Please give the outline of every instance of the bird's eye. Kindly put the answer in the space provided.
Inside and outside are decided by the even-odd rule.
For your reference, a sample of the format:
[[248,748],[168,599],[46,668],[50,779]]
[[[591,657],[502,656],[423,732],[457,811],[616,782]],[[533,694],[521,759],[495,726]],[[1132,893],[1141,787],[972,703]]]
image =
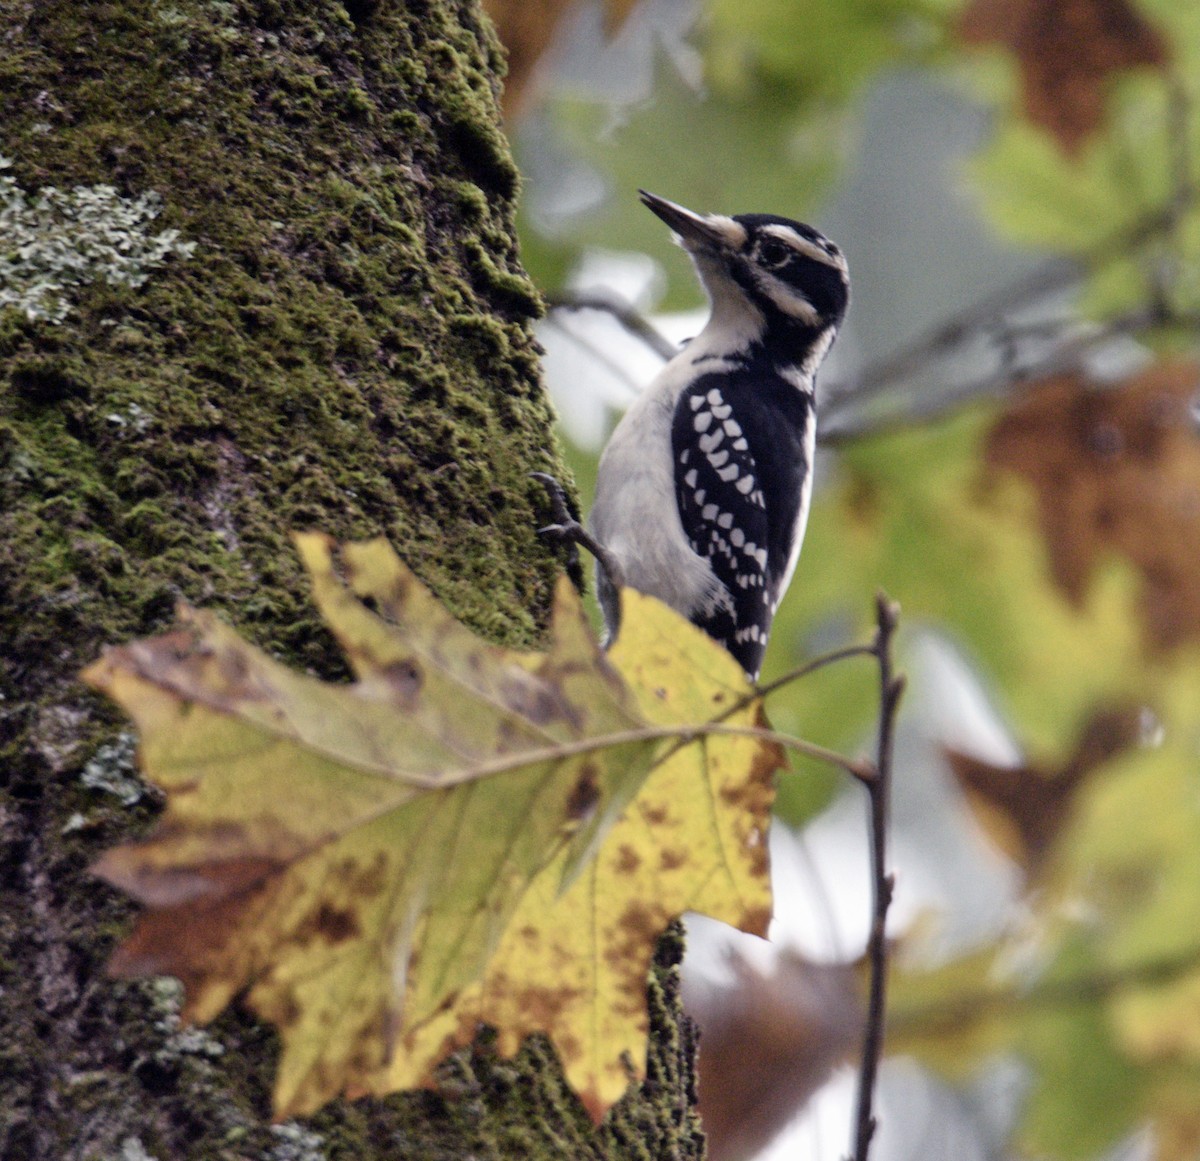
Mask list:
[[768,238],[761,243],[759,249],[760,260],[766,265],[772,267],[779,267],[786,263],[791,254],[790,248],[781,241]]

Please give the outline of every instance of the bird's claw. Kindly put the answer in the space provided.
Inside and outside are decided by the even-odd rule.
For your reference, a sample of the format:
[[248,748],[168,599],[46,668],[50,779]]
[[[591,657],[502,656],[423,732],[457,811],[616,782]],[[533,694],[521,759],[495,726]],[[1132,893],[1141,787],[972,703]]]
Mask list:
[[549,498],[554,522],[538,530],[538,534],[570,547],[569,565],[577,565],[580,545],[594,556],[613,590],[618,590],[624,585],[624,574],[617,559],[602,543],[595,539],[580,522],[573,517],[568,507],[564,490],[554,477],[546,473],[534,472],[530,476],[544,486]]
[[582,526],[574,521],[549,524],[536,530],[538,535],[565,542],[573,537],[577,529]]
[[577,566],[579,558],[578,546],[587,535],[583,526],[571,515],[563,488],[556,478],[544,472],[530,473],[530,477],[542,484],[546,491],[551,507],[553,522],[537,530],[538,535],[552,540],[561,545],[569,546],[569,565]]

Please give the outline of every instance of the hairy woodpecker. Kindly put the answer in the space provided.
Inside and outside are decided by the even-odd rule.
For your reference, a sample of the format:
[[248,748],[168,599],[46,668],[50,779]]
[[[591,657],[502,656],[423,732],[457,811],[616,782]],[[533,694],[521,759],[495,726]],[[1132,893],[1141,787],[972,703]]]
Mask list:
[[[727,648],[753,680],[758,675],[774,615],[795,568],[808,516],[815,440],[814,379],[846,312],[849,296],[847,264],[839,248],[810,226],[774,215],[701,215],[641,190],[642,202],[673,229],[677,242],[690,254],[712,304],[705,328],[670,361],[618,424],[601,458],[590,526],[629,586],[665,601]],[[598,571],[598,594],[611,634],[619,621],[618,595],[603,566]]]

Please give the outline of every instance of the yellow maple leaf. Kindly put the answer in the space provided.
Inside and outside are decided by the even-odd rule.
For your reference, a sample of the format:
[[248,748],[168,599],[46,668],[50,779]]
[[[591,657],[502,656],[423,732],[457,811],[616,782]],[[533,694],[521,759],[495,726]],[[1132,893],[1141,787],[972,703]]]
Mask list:
[[[631,1067],[643,1076],[647,1041],[646,979],[655,941],[670,920],[687,910],[699,911],[755,934],[764,935],[771,911],[766,839],[776,768],[783,762],[779,747],[757,738],[716,734],[675,750],[660,763],[606,837],[594,861],[563,891],[562,857],[535,878],[500,943],[483,980],[439,1020],[422,1027],[369,1091],[384,1092],[419,1084],[426,1056],[437,1060],[449,1046],[466,1041],[480,1021],[498,1028],[498,1049],[511,1054],[530,1032],[550,1033],[571,1084],[596,1119],[625,1092]],[[654,599],[626,590],[623,603],[622,632],[609,657],[630,684],[648,723],[685,728],[737,709],[723,721],[730,728],[761,726],[761,709],[736,661]]]
[[208,614],[185,609],[179,630],[107,651],[84,677],[124,706],[140,727],[142,769],[168,793],[165,815],[148,839],[111,850],[95,871],[148,906],[111,965],[118,974],[173,973],[186,985],[185,1018],[208,1021],[241,991],[252,1009],[278,1026],[284,1046],[274,1095],[277,1116],[309,1112],[339,1093],[385,1092],[428,1083],[437,1062],[485,1021],[497,1025],[502,1049],[512,1051],[528,1031],[546,1031],[559,1047],[570,1078],[596,1116],[621,1095],[628,1078],[621,1054],[645,1061],[645,975],[655,939],[672,916],[692,907],[761,933],[770,912],[764,837],[779,749],[753,731],[762,710],[732,657],[660,603],[629,594],[620,644],[606,658],[591,635],[576,594],[564,580],[556,593],[548,650],[527,654],[484,643],[455,621],[380,540],[336,550],[323,535],[297,537],[319,607],[355,672],[354,684],[334,685],[286,669]]

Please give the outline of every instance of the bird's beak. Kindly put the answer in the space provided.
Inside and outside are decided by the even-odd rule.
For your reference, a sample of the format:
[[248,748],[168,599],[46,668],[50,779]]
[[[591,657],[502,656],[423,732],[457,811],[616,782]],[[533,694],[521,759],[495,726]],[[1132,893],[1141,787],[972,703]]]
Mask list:
[[643,190],[639,190],[641,201],[674,231],[680,244],[691,253],[700,250],[724,250],[740,248],[746,242],[746,230],[731,218],[718,215],[699,215],[677,204]]

